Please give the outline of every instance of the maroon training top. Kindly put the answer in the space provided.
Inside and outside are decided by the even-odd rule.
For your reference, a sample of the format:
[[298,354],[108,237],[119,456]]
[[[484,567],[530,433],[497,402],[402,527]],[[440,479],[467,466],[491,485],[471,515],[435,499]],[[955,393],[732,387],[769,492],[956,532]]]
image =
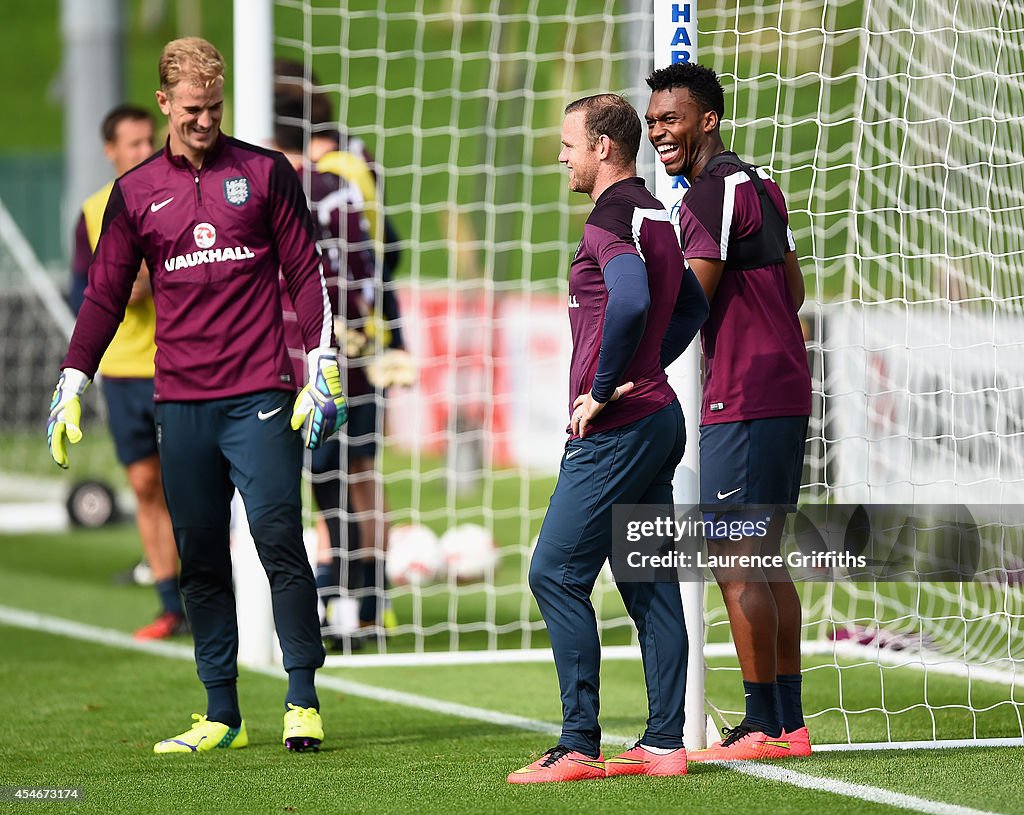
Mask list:
[[602,268],[620,254],[639,255],[647,269],[650,304],[642,339],[619,384],[634,381],[634,389],[618,400],[608,403],[592,424],[592,432],[605,431],[638,421],[656,412],[676,398],[660,362],[661,344],[677,300],[684,267],[683,259],[673,226],[663,205],[645,187],[643,178],[633,177],[616,182],[601,194],[585,225],[583,236],[570,269],[568,309],[573,343],[569,387],[569,413],[576,397],[589,392],[597,371],[608,295]]
[[142,259],[150,268],[156,316],[155,400],[164,402],[213,399],[271,389],[294,390],[296,385],[286,349],[278,284],[279,269],[284,275],[306,350],[335,345],[331,306],[311,218],[297,174],[283,155],[221,135],[197,172],[183,156],[172,156],[168,146],[117,180],[111,193],[78,320],[63,367],[73,367],[93,377],[102,355],[121,321]]
[[[700,425],[752,420],[773,417],[809,415],[811,408],[811,385],[806,350],[798,315],[791,298],[783,263],[767,263],[762,267],[743,270],[729,268],[728,262],[710,304],[710,316],[701,329],[706,370]],[[680,210],[680,236],[685,257],[726,261],[730,241],[751,236],[762,228],[761,201],[750,178],[735,163],[722,163],[701,172],[683,198]],[[789,222],[784,197],[778,186],[760,171],[769,198],[785,224]],[[791,231],[787,228],[786,249],[796,250]]]
[[[371,240],[367,233],[364,210],[365,205],[359,190],[342,177],[331,173],[321,173],[314,170],[309,173],[309,198],[317,230],[316,237],[323,253],[326,282],[333,301],[338,309],[336,315],[347,327],[361,329],[374,306],[374,258]],[[286,341],[298,384],[303,384],[307,375],[307,364],[296,317],[282,277],[281,292]],[[345,359],[342,367],[346,396],[351,397],[364,395],[372,391],[365,372],[371,358]]]

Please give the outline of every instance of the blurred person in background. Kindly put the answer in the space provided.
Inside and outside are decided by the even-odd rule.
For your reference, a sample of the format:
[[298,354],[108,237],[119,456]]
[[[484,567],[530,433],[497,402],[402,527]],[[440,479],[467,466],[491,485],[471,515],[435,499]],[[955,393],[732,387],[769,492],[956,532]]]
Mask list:
[[[394,628],[398,623],[387,600],[384,561],[389,529],[383,485],[376,467],[378,414],[384,409],[386,387],[414,383],[415,366],[404,345],[392,276],[401,254],[397,234],[384,213],[379,193],[380,181],[364,143],[339,131],[328,96],[317,89],[315,76],[308,97],[303,65],[288,59],[276,59],[275,109],[279,148],[293,156],[296,166],[312,163],[310,194],[318,222],[328,230],[320,237],[326,259],[339,265],[339,306],[346,308],[335,327],[349,360],[346,392],[350,398],[347,459],[343,466],[340,442],[312,456],[313,486],[326,528],[319,527],[317,586],[325,605],[333,601],[341,585],[360,597],[357,611],[348,613],[352,596],[342,598],[338,620],[343,637],[330,637],[327,644],[342,649],[361,646],[361,637],[350,637],[349,622],[352,616],[365,638]],[[340,503],[340,484],[330,478],[330,472],[348,472],[348,511],[355,519],[347,525],[347,541],[341,524],[329,522]],[[345,553],[375,551],[375,555],[341,566]],[[357,221],[363,236],[365,255],[353,250]],[[347,224],[348,238],[330,229],[331,217],[337,225]],[[338,206],[348,209],[345,219],[333,212]]]
[[[374,548],[386,545],[385,508],[365,486],[375,486],[368,478],[352,484],[352,474],[372,472],[377,448],[375,435],[377,406],[363,366],[349,364],[345,390],[350,404],[346,443],[334,438],[310,454],[309,465],[313,492],[318,508],[317,585],[324,607],[323,627],[332,628],[329,610],[344,589],[343,602],[359,607],[358,626],[366,628],[377,623],[377,587]],[[325,278],[337,304],[334,327],[345,351],[356,357],[368,341],[360,328],[372,308],[374,259],[361,197],[344,178],[307,169],[304,156],[305,134],[302,124],[302,98],[289,94],[275,96],[275,147],[283,152],[295,168],[308,191],[318,239],[325,261]],[[303,354],[293,310],[286,291],[282,288],[286,338],[293,364],[301,365]],[[345,637],[327,637],[329,646],[355,646],[354,630],[344,630]],[[349,514],[363,517],[348,523]]]
[[[161,639],[189,631],[179,591],[179,562],[171,524],[164,498],[154,416],[153,388],[156,321],[149,270],[143,261],[133,285],[124,318],[100,362],[98,371],[103,377],[103,393],[107,404],[108,423],[118,457],[137,501],[136,522],[144,554],[160,603],[160,612],[154,621],[134,632],[137,640]],[[106,114],[101,126],[105,154],[119,177],[154,153],[154,118],[146,109],[131,105],[119,105]],[[77,314],[82,304],[88,280],[88,272],[101,232],[103,215],[114,184],[113,180],[84,201],[75,231],[70,294],[71,307]]]

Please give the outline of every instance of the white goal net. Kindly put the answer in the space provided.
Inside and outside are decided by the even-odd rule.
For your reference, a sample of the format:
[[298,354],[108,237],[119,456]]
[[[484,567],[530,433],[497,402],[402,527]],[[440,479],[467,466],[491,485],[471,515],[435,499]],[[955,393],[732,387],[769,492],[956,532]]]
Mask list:
[[[1021,533],[1007,522],[1024,491],[1024,317],[1020,266],[1024,256],[1024,67],[1018,45],[1024,35],[1024,12],[998,0],[949,3],[866,1],[731,3],[687,4],[699,23],[698,59],[718,71],[726,90],[725,142],[743,157],[767,169],[785,190],[809,291],[804,313],[815,393],[803,494],[806,503],[981,504],[984,579],[966,583],[815,583],[802,586],[808,682],[832,687],[808,712],[837,722],[844,741],[893,741],[924,730],[927,738],[1022,737],[1019,674],[1024,667]],[[622,92],[642,111],[649,96],[642,78],[653,68],[651,4],[577,0],[563,4],[460,0],[388,4],[386,15],[374,1],[324,5],[277,0],[275,53],[302,63],[304,92],[330,96],[341,130],[365,143],[379,168],[385,206],[405,250],[393,284],[401,303],[404,337],[420,368],[415,387],[387,391],[376,462],[389,507],[397,583],[388,590],[399,626],[365,646],[369,652],[495,656],[499,650],[544,648],[547,638],[526,584],[530,548],[541,522],[563,443],[566,357],[565,273],[590,202],[568,194],[556,159],[562,107],[574,98],[606,90]],[[710,586],[705,605],[708,671],[736,671],[718,590]],[[610,581],[602,578],[595,593],[603,640],[609,646],[631,644],[633,631]],[[459,547],[435,553],[436,537],[465,541],[475,568],[458,566]],[[645,144],[641,171],[654,172]],[[474,550],[495,543],[493,559]],[[463,525],[484,527],[476,538]]]
[[[1024,81],[1018,43],[1024,27],[1024,14],[1005,2],[904,3],[786,3],[761,6],[756,13],[701,13],[702,46],[716,43],[712,65],[733,82],[732,143],[738,152],[769,168],[789,196],[791,215],[815,304],[808,314],[819,410],[812,419],[809,472],[803,498],[849,504],[967,504],[980,524],[979,579],[963,583],[851,583],[804,591],[806,651],[823,654],[820,671],[855,689],[865,660],[877,661],[862,678],[872,685],[871,698],[835,705],[851,736],[868,729],[884,741],[907,736],[906,722],[920,719],[931,737],[1020,736],[1019,684],[1024,648],[1022,635],[1024,542],[1018,506],[1024,491],[1024,300],[1021,280],[1024,159],[1019,149]],[[908,667],[920,672],[917,698],[902,694]],[[1002,693],[987,690],[982,678],[1004,685]]]

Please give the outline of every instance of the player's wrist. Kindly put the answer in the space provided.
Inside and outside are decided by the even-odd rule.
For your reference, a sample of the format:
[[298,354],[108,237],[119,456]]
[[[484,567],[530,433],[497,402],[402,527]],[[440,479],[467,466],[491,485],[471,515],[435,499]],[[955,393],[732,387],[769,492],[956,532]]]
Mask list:
[[69,367],[62,369],[61,373],[60,384],[64,392],[68,394],[81,395],[87,388],[91,382],[91,378],[81,370]]
[[338,349],[331,347],[318,347],[307,352],[307,368],[312,376],[319,368],[322,362],[333,362],[337,365],[338,355]]

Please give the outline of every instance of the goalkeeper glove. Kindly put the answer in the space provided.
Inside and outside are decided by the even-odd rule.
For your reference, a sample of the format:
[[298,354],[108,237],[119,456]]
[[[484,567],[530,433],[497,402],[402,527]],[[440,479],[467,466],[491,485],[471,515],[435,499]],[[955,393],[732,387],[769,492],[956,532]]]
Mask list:
[[362,356],[367,348],[367,338],[365,334],[356,329],[350,328],[346,328],[339,332],[336,327],[336,335],[343,339],[343,349],[346,357],[354,359]]
[[377,311],[375,311],[365,317],[363,330],[369,342],[380,348],[386,349],[390,348],[392,341],[392,332],[382,314]]
[[90,383],[89,377],[81,371],[71,368],[67,368],[61,371],[60,377],[53,393],[47,425],[47,441],[50,453],[55,462],[62,468],[67,469],[69,465],[67,450],[67,443],[76,444],[82,439],[81,422],[81,406],[80,397]]
[[309,375],[307,384],[301,389],[294,403],[291,425],[293,430],[301,430],[305,448],[317,449],[347,421],[348,407],[342,388],[336,353],[333,349],[317,348],[307,354]]
[[334,321],[335,333],[341,340],[342,349],[346,357],[353,359],[373,354],[376,349],[388,349],[391,345],[393,336],[384,319],[379,313],[374,312],[367,315],[360,320],[355,320],[355,326],[349,324],[340,317],[335,317]]
[[382,389],[393,386],[410,386],[415,383],[417,371],[415,362],[411,354],[402,349],[387,349],[367,367],[366,372],[368,380],[374,387]]

